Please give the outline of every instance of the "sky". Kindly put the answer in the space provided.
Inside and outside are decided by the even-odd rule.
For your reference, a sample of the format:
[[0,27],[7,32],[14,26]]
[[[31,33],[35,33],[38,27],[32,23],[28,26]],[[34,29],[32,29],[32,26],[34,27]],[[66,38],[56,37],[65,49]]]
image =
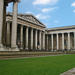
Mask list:
[[[46,28],[53,28],[57,27],[70,26],[75,25],[75,0],[21,0],[18,5],[18,13],[27,14],[32,14],[44,24],[48,27]],[[7,8],[7,12],[12,12],[13,4],[14,3],[10,3]]]

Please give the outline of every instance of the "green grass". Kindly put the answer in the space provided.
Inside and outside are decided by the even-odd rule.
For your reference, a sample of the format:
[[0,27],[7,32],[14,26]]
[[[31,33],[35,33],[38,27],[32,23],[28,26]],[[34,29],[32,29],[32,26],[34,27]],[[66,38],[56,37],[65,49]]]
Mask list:
[[75,67],[75,55],[62,55],[58,56],[54,56],[42,57],[30,58],[16,59],[2,60],[0,60],[0,75],[60,75],[60,73],[64,72],[70,69]]

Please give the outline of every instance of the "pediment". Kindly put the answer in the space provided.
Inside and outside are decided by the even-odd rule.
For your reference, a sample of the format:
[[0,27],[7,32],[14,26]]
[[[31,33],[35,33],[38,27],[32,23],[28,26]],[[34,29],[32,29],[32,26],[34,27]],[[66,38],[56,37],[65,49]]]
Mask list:
[[18,15],[21,17],[30,22],[34,23],[38,25],[44,26],[45,28],[45,25],[38,20],[35,16],[29,14],[25,15],[27,14],[23,15]]

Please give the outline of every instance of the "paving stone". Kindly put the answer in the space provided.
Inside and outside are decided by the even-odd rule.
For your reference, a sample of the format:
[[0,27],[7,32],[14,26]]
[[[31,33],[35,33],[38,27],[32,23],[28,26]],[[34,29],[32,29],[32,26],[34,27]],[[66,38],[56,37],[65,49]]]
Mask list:
[[75,68],[72,69],[67,71],[59,75],[75,75]]

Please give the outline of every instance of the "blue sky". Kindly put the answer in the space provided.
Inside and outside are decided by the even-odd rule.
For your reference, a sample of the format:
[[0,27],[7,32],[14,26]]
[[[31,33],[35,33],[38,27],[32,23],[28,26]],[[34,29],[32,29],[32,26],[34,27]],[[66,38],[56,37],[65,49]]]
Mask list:
[[[22,13],[25,14],[25,13],[29,14],[33,14],[35,16],[43,23],[48,27],[46,28],[52,28],[57,27],[68,26],[75,25],[75,0],[21,0],[21,1],[18,6],[18,13]],[[13,4],[11,2],[7,8],[7,12],[12,12],[12,8]]]

